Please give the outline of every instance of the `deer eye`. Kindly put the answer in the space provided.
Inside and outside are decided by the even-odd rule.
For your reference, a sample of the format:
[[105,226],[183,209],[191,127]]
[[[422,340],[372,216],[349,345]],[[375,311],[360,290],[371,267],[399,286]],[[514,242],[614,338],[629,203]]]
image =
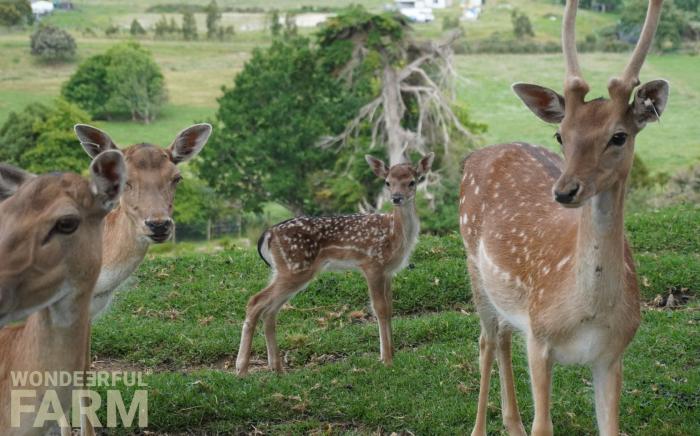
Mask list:
[[415,180],[411,180],[413,181],[409,182],[409,187],[411,187],[415,186],[416,183]]
[[61,234],[68,235],[74,233],[78,228],[80,223],[80,219],[75,216],[66,216],[68,217],[63,217],[58,220],[57,221],[54,226],[54,231]]
[[563,145],[563,141],[560,133],[558,132],[557,131],[554,135],[555,138],[560,145]]
[[624,145],[627,139],[628,135],[624,132],[620,132],[613,135],[609,141],[608,145],[616,146],[620,146]]
[[390,183],[387,181],[385,181],[385,186],[388,187],[390,186]]
[[173,185],[177,185],[182,181],[182,177],[179,175],[178,175],[172,180]]

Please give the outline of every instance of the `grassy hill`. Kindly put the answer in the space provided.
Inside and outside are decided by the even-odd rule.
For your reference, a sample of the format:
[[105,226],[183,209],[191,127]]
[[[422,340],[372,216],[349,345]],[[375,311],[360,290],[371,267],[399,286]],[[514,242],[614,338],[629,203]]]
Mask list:
[[[399,273],[394,280],[394,338],[397,349],[394,366],[386,369],[378,361],[378,332],[369,308],[365,283],[357,273],[324,273],[280,313],[278,335],[288,373],[280,377],[265,370],[265,345],[259,329],[254,342],[253,374],[244,380],[234,377],[233,370],[246,300],[265,285],[270,272],[251,249],[234,248],[212,255],[196,254],[152,257],[140,267],[130,292],[119,293],[112,311],[94,326],[93,342],[98,368],[142,370],[148,372],[150,430],[161,432],[213,431],[289,433],[320,432],[327,434],[408,431],[418,434],[463,434],[471,430],[478,391],[478,318],[473,309],[461,240],[457,234],[441,238],[423,236],[412,259],[416,267]],[[627,229],[636,254],[642,294],[647,303],[670,288],[681,289],[693,296],[690,305],[674,311],[644,305],[642,325],[625,356],[625,375],[621,407],[621,430],[628,434],[680,435],[700,433],[698,416],[700,376],[697,294],[700,290],[700,245],[696,236],[700,228],[700,210],[689,206],[628,216]],[[595,426],[590,370],[579,367],[556,367],[553,392],[553,417],[556,434],[588,435]],[[527,426],[533,413],[522,339],[515,340],[515,370],[519,403]],[[492,382],[489,433],[502,433],[498,396],[498,376]]]

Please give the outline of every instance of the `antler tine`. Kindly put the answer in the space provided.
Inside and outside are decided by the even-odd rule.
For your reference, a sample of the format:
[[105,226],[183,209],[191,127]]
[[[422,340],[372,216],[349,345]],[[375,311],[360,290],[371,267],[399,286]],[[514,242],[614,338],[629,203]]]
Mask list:
[[647,12],[644,24],[637,44],[629,62],[623,71],[620,81],[630,91],[639,84],[639,73],[651,46],[658,24],[662,8],[663,0],[650,0],[648,6]]
[[564,87],[565,91],[580,91],[585,95],[588,91],[588,86],[584,80],[582,74],[578,60],[578,56],[576,44],[575,25],[578,4],[578,0],[567,0],[562,26],[562,47],[565,58],[566,66],[566,74]]

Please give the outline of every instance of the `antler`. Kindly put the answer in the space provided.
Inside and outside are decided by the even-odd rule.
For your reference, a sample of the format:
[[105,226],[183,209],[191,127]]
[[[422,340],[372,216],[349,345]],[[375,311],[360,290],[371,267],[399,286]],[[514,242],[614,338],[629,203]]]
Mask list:
[[646,17],[638,42],[628,63],[623,72],[621,77],[612,79],[608,87],[611,95],[622,94],[623,98],[628,99],[631,92],[639,83],[639,73],[649,51],[658,25],[662,7],[663,0],[650,0],[648,6]]
[[578,5],[578,0],[568,0],[565,9],[562,27],[562,47],[565,58],[566,66],[566,73],[564,87],[565,93],[570,92],[579,94],[582,100],[589,88],[582,75],[578,60],[575,32],[575,24]]

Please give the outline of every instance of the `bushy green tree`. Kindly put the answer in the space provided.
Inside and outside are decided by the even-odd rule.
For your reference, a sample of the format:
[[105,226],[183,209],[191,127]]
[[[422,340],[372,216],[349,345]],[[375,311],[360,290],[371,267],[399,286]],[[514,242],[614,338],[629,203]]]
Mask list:
[[154,120],[167,97],[163,76],[151,53],[134,41],[115,45],[104,54],[92,56],[82,63],[62,88],[62,96],[68,100],[77,104],[96,118],[104,118],[128,116],[133,120],[148,123]]
[[65,61],[73,59],[76,51],[76,43],[73,37],[67,32],[55,26],[41,24],[31,36],[30,42],[31,50],[31,54],[46,62]]
[[33,21],[33,16],[30,3],[28,0],[5,0],[0,3],[0,26],[14,26],[26,24],[31,24]]
[[88,58],[79,65],[76,71],[62,87],[61,94],[67,100],[75,103],[92,115],[93,118],[100,119],[108,118],[109,114],[107,108],[107,104],[111,92],[107,77],[107,72],[110,62],[110,57],[105,54],[98,54]]
[[130,28],[130,34],[135,37],[137,37],[142,36],[146,34],[146,31],[141,24],[136,18],[134,18],[131,23]]
[[337,80],[324,68],[307,39],[292,38],[284,41],[276,40],[268,49],[255,49],[252,57],[235,79],[235,86],[224,90],[216,116],[214,132],[199,161],[199,174],[221,194],[241,202],[245,210],[260,211],[265,201],[276,201],[296,213],[319,211],[313,200],[311,179],[319,171],[333,167],[336,160],[335,151],[321,149],[315,145],[319,137],[341,130],[358,105]]
[[198,38],[196,21],[193,13],[188,11],[183,14],[182,32],[184,40],[195,40]]
[[222,16],[221,12],[216,1],[217,0],[212,0],[205,9],[206,15],[207,38],[212,39],[215,37],[219,36],[220,31],[219,26],[219,21],[221,20]]
[[43,173],[53,171],[63,171],[82,172],[87,166],[84,152],[77,142],[72,127],[77,123],[90,123],[91,119],[87,113],[76,106],[64,100],[60,99],[50,104],[32,103],[19,112],[11,112],[5,122],[0,128],[0,161],[9,162],[35,173]]

